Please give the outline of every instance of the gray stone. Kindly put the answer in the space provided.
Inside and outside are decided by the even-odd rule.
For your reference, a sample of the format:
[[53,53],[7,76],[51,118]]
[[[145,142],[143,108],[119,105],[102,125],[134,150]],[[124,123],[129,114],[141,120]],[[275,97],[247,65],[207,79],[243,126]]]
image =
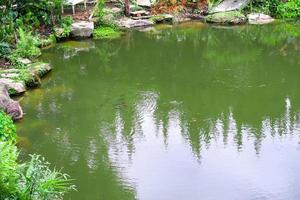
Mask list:
[[252,14],[248,14],[247,16],[249,24],[267,24],[272,22],[275,20],[270,16],[265,14],[259,13],[250,13]]
[[129,28],[142,27],[154,25],[154,22],[148,19],[132,20],[134,19],[127,18],[123,18],[119,20],[118,23],[119,26],[125,28]]
[[240,10],[247,6],[250,2],[250,0],[224,0],[222,1],[211,9],[210,13],[225,12],[229,11]]
[[16,81],[11,79],[5,78],[0,78],[0,85],[6,85],[8,89],[9,90],[11,91],[10,94],[15,95],[19,95],[25,92],[26,91],[25,82],[23,81]]
[[82,21],[78,21],[80,22],[76,22],[71,25],[71,35],[74,37],[91,37],[92,34],[94,29],[94,23],[92,22]]
[[3,84],[0,84],[0,108],[5,112],[12,117],[13,120],[17,120],[22,118],[23,116],[23,112],[21,107],[19,103],[20,102],[15,101],[11,99],[8,92],[8,88],[7,85]]

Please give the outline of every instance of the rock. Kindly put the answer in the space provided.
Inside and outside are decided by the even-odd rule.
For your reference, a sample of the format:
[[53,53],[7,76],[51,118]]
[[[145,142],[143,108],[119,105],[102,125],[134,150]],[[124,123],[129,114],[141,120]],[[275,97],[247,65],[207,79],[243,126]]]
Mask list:
[[54,33],[56,38],[65,38],[66,36],[64,34],[64,29],[59,27],[55,27],[54,29]]
[[174,17],[173,15],[167,14],[161,14],[163,15],[158,15],[151,17],[151,20],[155,23],[173,23]]
[[71,35],[74,37],[91,37],[92,34],[94,29],[94,23],[92,22],[82,21],[78,21],[80,22],[76,22],[71,25]]
[[157,1],[153,0],[137,0],[137,5],[140,6],[150,7]]
[[23,81],[16,81],[11,79],[5,78],[0,78],[0,85],[6,85],[8,89],[9,93],[9,94],[14,95],[19,95],[25,92],[26,91],[25,82]]
[[20,105],[17,101],[12,100],[9,96],[8,89],[7,85],[4,84],[0,84],[0,108],[4,110],[4,112],[5,112],[12,117],[13,120],[17,120],[22,118],[23,117],[23,113],[22,109]]
[[206,22],[210,23],[227,24],[232,25],[243,24],[247,22],[247,17],[240,12],[236,11],[230,11],[228,12],[217,13],[211,14],[205,17]]
[[51,65],[47,63],[43,63],[39,62],[33,64],[28,67],[30,73],[35,75],[39,77],[40,78],[41,78],[51,71],[52,69]]
[[20,57],[19,62],[25,65],[32,63],[31,60],[30,60],[26,58],[21,58]]
[[249,4],[251,0],[223,0],[223,1],[215,6],[211,9],[210,13],[225,12],[229,11],[240,10],[245,7]]
[[265,14],[259,13],[250,13],[252,14],[248,14],[247,16],[249,24],[267,24],[272,22],[275,20],[270,16]]
[[179,24],[177,23],[181,23],[191,21],[191,18],[179,15],[177,16],[173,19],[173,22]]
[[154,22],[150,21],[152,20],[146,19],[135,20],[128,18],[123,18],[118,21],[118,26],[125,28],[129,28],[142,27],[154,25]]

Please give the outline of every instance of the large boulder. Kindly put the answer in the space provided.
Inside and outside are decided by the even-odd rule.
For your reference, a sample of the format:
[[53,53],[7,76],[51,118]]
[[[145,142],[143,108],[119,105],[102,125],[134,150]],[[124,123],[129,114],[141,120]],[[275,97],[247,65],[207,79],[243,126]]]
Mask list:
[[154,22],[152,20],[146,19],[134,20],[130,18],[123,18],[118,21],[118,26],[123,28],[127,28],[144,27],[154,25]]
[[41,78],[51,71],[52,69],[51,65],[49,63],[37,62],[38,63],[30,64],[28,68],[30,73]]
[[9,93],[9,94],[14,95],[19,95],[25,92],[26,91],[25,82],[23,81],[18,81],[6,78],[0,78],[0,85],[6,85],[8,89]]
[[94,24],[93,22],[83,21],[78,21],[80,22],[76,22],[71,25],[71,35],[74,37],[91,37],[94,29]]
[[249,24],[267,24],[272,22],[275,20],[270,16],[265,14],[259,13],[250,13],[252,14],[248,14],[247,16]]
[[231,11],[227,12],[224,12],[211,14],[209,15],[205,18],[206,22],[211,23],[223,24],[234,25],[243,24],[247,22],[247,19],[245,15],[238,11]]
[[7,85],[3,84],[0,84],[0,109],[1,109],[5,112],[12,117],[13,120],[17,120],[22,118],[23,116],[23,112],[21,107],[19,103],[18,102],[11,99],[8,92],[8,88]]
[[247,6],[250,2],[252,0],[224,0],[222,1],[211,9],[210,13],[225,12],[231,11],[240,10]]

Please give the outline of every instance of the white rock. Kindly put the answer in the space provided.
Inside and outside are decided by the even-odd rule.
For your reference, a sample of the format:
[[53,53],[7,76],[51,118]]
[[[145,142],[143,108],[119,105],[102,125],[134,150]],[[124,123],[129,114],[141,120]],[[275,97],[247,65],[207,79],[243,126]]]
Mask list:
[[80,22],[76,22],[71,25],[71,35],[74,37],[91,37],[92,34],[94,29],[94,23],[92,22],[82,21],[78,21]]
[[272,22],[275,20],[270,16],[265,14],[259,13],[250,13],[252,14],[248,14],[247,16],[249,24],[267,24]]

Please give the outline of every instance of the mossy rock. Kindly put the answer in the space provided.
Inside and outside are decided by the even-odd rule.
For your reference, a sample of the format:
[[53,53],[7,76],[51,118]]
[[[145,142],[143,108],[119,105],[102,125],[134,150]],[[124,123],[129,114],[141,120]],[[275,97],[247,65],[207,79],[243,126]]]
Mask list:
[[122,34],[122,32],[110,27],[100,27],[96,28],[93,32],[93,38],[96,39],[110,39],[119,38]]
[[223,12],[211,14],[209,15],[205,18],[206,22],[210,23],[225,24],[232,25],[245,24],[247,21],[247,19],[245,15],[238,11],[231,11],[227,12]]
[[51,65],[47,63],[39,62],[35,63],[34,63],[30,65],[29,64],[28,70],[29,68],[30,73],[35,75],[39,77],[40,78],[41,78],[51,71],[52,69]]

